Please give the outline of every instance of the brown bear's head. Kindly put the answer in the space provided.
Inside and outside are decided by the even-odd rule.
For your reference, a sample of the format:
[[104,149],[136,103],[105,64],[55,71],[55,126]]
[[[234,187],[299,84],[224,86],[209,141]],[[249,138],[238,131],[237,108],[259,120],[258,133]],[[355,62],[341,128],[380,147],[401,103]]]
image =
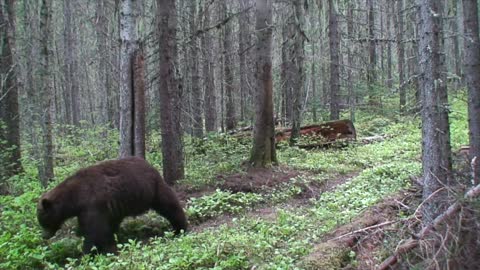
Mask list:
[[59,212],[58,205],[56,208],[54,201],[45,194],[45,195],[41,197],[38,203],[37,208],[37,219],[43,230],[42,235],[43,239],[48,239],[54,236],[56,232],[62,225],[63,221]]

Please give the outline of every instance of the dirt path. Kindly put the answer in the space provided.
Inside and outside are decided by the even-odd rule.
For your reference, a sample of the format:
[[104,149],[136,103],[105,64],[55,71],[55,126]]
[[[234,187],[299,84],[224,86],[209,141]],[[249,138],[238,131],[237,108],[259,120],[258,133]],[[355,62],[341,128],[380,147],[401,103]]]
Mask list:
[[[287,167],[282,167],[271,169],[259,169],[251,170],[245,173],[231,175],[218,177],[226,181],[218,186],[221,190],[227,190],[233,192],[252,192],[264,194],[270,192],[272,188],[279,186],[283,184],[291,183],[292,179],[299,176],[306,177],[312,176],[312,173],[308,172],[294,170]],[[241,213],[241,215],[256,218],[274,220],[279,209],[296,209],[308,205],[311,198],[319,198],[322,193],[332,191],[338,186],[345,183],[354,177],[358,175],[358,172],[345,175],[333,175],[327,180],[321,182],[313,181],[306,183],[294,183],[302,189],[301,193],[285,201],[278,203],[265,203],[256,205],[252,210]],[[230,214],[225,214],[209,219],[191,226],[191,231],[196,232],[200,232],[208,228],[217,227],[224,224],[231,224],[233,219],[240,215]],[[197,190],[192,193],[183,191],[181,195],[183,199],[209,194],[214,192],[215,188],[210,188],[203,190]]]

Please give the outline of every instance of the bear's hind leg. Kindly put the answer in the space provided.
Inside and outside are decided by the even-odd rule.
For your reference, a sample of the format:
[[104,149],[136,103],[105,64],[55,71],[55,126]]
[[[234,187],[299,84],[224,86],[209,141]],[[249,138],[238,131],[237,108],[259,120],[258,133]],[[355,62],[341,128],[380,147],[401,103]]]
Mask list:
[[161,185],[158,192],[152,207],[157,213],[164,217],[170,222],[174,229],[176,234],[180,233],[181,230],[187,231],[187,219],[185,214],[176,195],[173,190],[169,187],[165,185]]
[[97,252],[102,254],[111,253],[116,254],[117,250],[114,237],[114,234],[112,230],[112,226],[104,214],[97,212],[91,212],[80,215],[79,220],[79,224],[85,238],[83,246],[83,251],[85,254],[92,253],[92,248],[95,247],[97,248]]

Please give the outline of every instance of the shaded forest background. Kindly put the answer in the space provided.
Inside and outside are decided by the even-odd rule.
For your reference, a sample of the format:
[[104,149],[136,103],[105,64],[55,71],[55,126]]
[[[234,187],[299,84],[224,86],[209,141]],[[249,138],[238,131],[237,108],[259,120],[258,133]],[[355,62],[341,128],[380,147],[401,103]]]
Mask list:
[[[362,140],[343,149],[308,151],[280,144],[280,158],[295,169],[306,170],[320,178],[332,178],[340,190],[315,198],[297,211],[302,213],[280,211],[278,227],[292,238],[297,248],[282,250],[287,256],[271,257],[271,242],[259,248],[259,252],[279,264],[296,262],[308,253],[297,230],[317,241],[319,236],[354,217],[386,195],[409,188],[408,178],[419,191],[423,202],[412,207],[400,204],[410,216],[403,224],[414,219],[422,221],[411,225],[420,231],[405,249],[412,249],[428,236],[443,245],[420,254],[427,264],[450,264],[451,250],[472,261],[457,260],[452,263],[477,265],[479,214],[456,200],[463,196],[466,202],[479,195],[480,155],[480,46],[478,26],[478,0],[360,0],[236,1],[199,0],[31,1],[0,0],[0,198],[6,207],[0,205],[4,244],[0,243],[0,254],[8,254],[10,259],[0,262],[6,266],[64,264],[67,258],[79,258],[74,249],[59,240],[59,258],[24,223],[32,224],[32,203],[41,192],[77,169],[101,160],[136,155],[145,157],[162,170],[166,181],[186,193],[190,221],[201,223],[210,213],[210,200],[239,200],[241,206],[232,206],[232,213],[259,203],[275,203],[278,197],[288,200],[304,188],[315,194],[316,177],[296,180],[296,171],[286,171],[286,189],[265,194],[217,191],[196,198],[193,193],[228,183],[223,174],[235,172],[250,174],[244,167],[266,167],[272,175],[284,169],[269,166],[278,164],[274,128],[290,128],[290,146],[299,142],[300,126],[347,118],[357,125],[360,135],[379,135],[373,140]],[[225,241],[253,242],[246,237],[238,241],[236,228],[219,228],[227,233]],[[226,262],[236,266],[253,264],[254,253],[240,259]],[[385,270],[401,256],[395,247],[390,257],[383,255]],[[331,219],[338,223],[317,228],[299,219],[303,214],[325,226]],[[204,242],[213,241],[211,236],[199,233],[178,240],[200,239]],[[38,258],[32,262],[24,261],[23,250],[31,250]],[[450,236],[448,228],[457,228],[452,246],[441,237]],[[463,166],[455,167],[452,158],[463,156]],[[435,231],[443,222],[447,223],[445,236]],[[218,263],[202,260],[198,264],[211,266]],[[293,224],[294,229],[282,227],[284,222]],[[264,241],[284,239],[273,235]],[[231,210],[220,209],[215,217]],[[448,223],[460,211],[458,220]],[[351,178],[337,176],[351,173]],[[195,256],[177,257],[186,260]],[[459,177],[461,169],[468,171]],[[177,246],[173,239],[168,245]],[[240,131],[254,131],[245,135]]]
[[[392,116],[419,112],[419,98],[418,8],[414,0],[386,1],[282,1],[274,3],[273,22],[273,73],[275,118],[284,125],[297,125],[344,118],[355,120],[356,111]],[[63,136],[73,127],[120,127],[120,100],[122,83],[120,30],[121,5],[120,1],[15,1],[15,59],[18,85],[20,130],[27,150],[38,160],[42,160],[42,153],[56,151],[51,147],[42,145],[48,144],[48,128],[53,139]],[[182,133],[201,138],[207,132],[222,132],[253,124],[255,112],[255,38],[253,1],[176,1],[175,76],[178,87],[173,90],[179,99],[172,109],[179,112]],[[159,6],[163,1],[133,1],[132,15],[135,19],[132,42],[143,47],[145,76],[147,133],[160,130],[161,100],[159,64]],[[461,1],[444,1],[442,9],[446,62],[446,77],[454,95],[462,85],[463,25]],[[47,16],[48,20],[44,22],[42,16]],[[45,22],[51,27],[45,30]],[[42,59],[48,59],[47,67]]]

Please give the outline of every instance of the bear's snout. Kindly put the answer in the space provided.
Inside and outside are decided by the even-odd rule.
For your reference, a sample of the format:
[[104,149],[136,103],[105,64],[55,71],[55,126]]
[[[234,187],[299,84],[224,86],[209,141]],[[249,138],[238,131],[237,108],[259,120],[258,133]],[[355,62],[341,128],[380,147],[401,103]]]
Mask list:
[[56,233],[48,230],[43,229],[42,232],[42,238],[46,240],[52,238],[55,234]]

